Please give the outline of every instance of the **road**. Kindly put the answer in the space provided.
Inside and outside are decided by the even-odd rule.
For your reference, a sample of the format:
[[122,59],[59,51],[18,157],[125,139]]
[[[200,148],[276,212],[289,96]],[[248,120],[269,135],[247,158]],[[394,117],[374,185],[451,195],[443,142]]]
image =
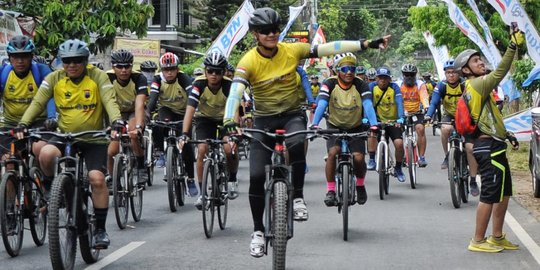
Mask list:
[[[428,167],[419,170],[418,188],[413,191],[408,183],[398,183],[396,179],[391,179],[390,193],[383,202],[378,198],[377,173],[368,172],[366,183],[369,199],[365,205],[353,207],[350,214],[349,242],[342,241],[342,224],[336,208],[329,208],[322,204],[325,192],[324,173],[324,141],[320,140],[310,143],[308,158],[309,171],[306,177],[305,196],[310,215],[309,221],[295,224],[295,236],[288,244],[287,259],[288,269],[502,269],[540,269],[540,227],[538,222],[515,202],[511,201],[505,229],[509,239],[521,244],[521,250],[504,252],[497,254],[485,254],[469,252],[466,247],[474,232],[477,197],[457,210],[452,206],[445,171],[439,169],[442,156],[439,137],[428,135]],[[157,169],[155,184],[144,193],[144,206],[142,220],[136,224],[130,217],[129,228],[121,231],[116,225],[113,211],[109,211],[107,226],[112,243],[109,249],[102,252],[99,262],[93,265],[86,265],[77,253],[76,269],[271,269],[271,255],[256,259],[249,255],[249,246],[252,224],[247,195],[248,185],[248,174],[247,161],[243,160],[239,165],[240,197],[229,204],[229,218],[226,230],[220,231],[217,224],[212,239],[206,239],[203,232],[201,213],[193,207],[194,198],[188,198],[187,204],[176,213],[171,213],[168,207],[165,182],[161,181],[162,171]],[[0,247],[0,265],[2,269],[50,269],[47,243],[41,247],[34,247],[29,231],[26,231],[23,248],[19,257],[12,258]]]

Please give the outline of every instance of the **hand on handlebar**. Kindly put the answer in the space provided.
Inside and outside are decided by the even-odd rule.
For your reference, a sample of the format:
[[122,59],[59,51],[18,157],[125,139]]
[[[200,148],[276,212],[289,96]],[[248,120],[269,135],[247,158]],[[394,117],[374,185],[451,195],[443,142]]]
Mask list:
[[180,150],[182,150],[184,145],[190,140],[190,139],[187,133],[182,133],[184,134],[180,136],[178,142],[178,146]]

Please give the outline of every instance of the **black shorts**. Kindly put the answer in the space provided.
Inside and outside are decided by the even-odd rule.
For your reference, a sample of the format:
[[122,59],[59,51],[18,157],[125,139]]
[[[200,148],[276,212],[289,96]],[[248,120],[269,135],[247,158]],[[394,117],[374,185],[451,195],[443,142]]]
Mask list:
[[[97,170],[101,171],[105,174],[107,171],[107,151],[108,145],[106,144],[89,143],[83,142],[77,142],[74,147],[79,150],[81,154],[84,159],[85,164],[88,171]],[[63,156],[65,153],[65,144],[60,143],[53,138],[47,143],[53,145],[57,147],[61,151]]]
[[512,180],[508,161],[506,155],[507,143],[491,139],[478,139],[474,141],[473,153],[478,165],[479,174],[481,175],[481,187],[480,200],[481,202],[490,204],[502,202],[504,196],[512,196]]
[[450,123],[453,119],[454,121],[454,117],[450,115],[446,114],[445,113],[441,119],[441,122]]
[[[403,133],[402,128],[400,127],[392,126],[388,126],[386,127],[385,128],[386,136],[391,138],[390,139],[393,141],[397,139],[403,139],[402,135]],[[381,134],[379,132],[378,137],[378,141],[380,141],[380,136]]]
[[[217,130],[218,126],[222,125],[222,121],[221,120],[217,120],[205,117],[196,117],[195,120],[196,130],[195,128],[195,133],[197,140],[211,139],[215,139],[218,134]],[[220,136],[220,140],[222,137],[224,136]]]
[[419,124],[423,125],[424,123],[424,114],[415,114],[416,118],[416,122],[415,120],[413,123],[415,126]]
[[[365,138],[361,138],[357,137],[358,138],[353,138],[348,142],[349,150],[350,152],[355,153],[360,153],[365,154]],[[338,138],[334,137],[332,137],[327,140],[326,146],[327,144],[327,150],[335,146],[341,147],[340,143],[336,140]],[[357,133],[365,131],[365,129],[360,126],[358,127],[346,130],[340,128],[341,132],[353,133]],[[340,129],[335,126],[329,123],[327,123],[327,128],[330,129]]]

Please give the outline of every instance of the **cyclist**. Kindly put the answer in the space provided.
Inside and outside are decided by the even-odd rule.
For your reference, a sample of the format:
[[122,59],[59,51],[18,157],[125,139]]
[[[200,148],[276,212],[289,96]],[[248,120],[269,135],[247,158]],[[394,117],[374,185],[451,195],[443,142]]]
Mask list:
[[[89,50],[86,43],[77,39],[70,39],[60,45],[57,53],[63,64],[63,69],[55,71],[48,75],[38,90],[38,93],[22,117],[19,124],[18,129],[23,130],[43,111],[49,98],[53,98],[59,115],[58,126],[61,132],[77,132],[103,129],[104,111],[106,111],[113,127],[112,136],[116,134],[115,129],[124,128],[125,124],[121,119],[121,115],[112,86],[105,72],[93,66],[88,64]],[[105,249],[109,246],[110,242],[105,226],[108,210],[109,193],[105,181],[106,155],[107,147],[105,143],[84,141],[79,143],[78,147],[82,152],[88,172],[88,176],[92,189],[92,197],[96,221],[95,242],[95,249]],[[64,149],[61,144],[50,141],[42,149],[39,156],[39,161],[46,180],[52,181],[55,165],[55,159],[61,156]],[[17,136],[22,139],[23,134],[19,132]]]
[[43,64],[48,66],[48,62],[46,58],[40,55],[34,55],[33,57],[33,61],[39,64]]
[[367,77],[366,73],[367,71],[364,66],[358,66],[356,69],[356,76],[361,79],[365,82],[367,81]]
[[235,68],[232,64],[228,63],[226,69],[225,68],[225,72],[224,76],[229,78],[232,79],[234,74]]
[[368,69],[366,73],[367,81],[368,84],[372,82],[375,82],[376,80],[376,70],[375,68],[372,68]]
[[[227,65],[227,60],[220,52],[212,52],[204,58],[205,74],[196,78],[193,83],[186,110],[183,123],[182,135],[180,139],[179,146],[181,150],[185,144],[189,139],[189,133],[194,114],[197,128],[196,131],[196,137],[201,140],[208,139],[215,139],[218,129],[222,124],[225,106],[225,102],[230,91],[231,80],[223,76]],[[230,144],[225,144],[224,149],[227,159],[227,163],[229,174],[229,198],[234,199],[238,196],[237,187],[238,156],[233,158]],[[199,144],[196,164],[199,187],[200,189],[202,185],[203,175],[203,162],[208,151],[208,144]],[[195,205],[198,210],[202,210],[202,195],[196,200]],[[224,141],[229,137],[221,135]]]
[[[440,82],[435,89],[433,93],[430,106],[425,118],[426,122],[431,120],[436,110],[441,107],[439,105],[442,99],[442,105],[444,109],[444,114],[441,121],[447,123],[453,121],[458,99],[462,95],[465,86],[461,83],[461,79],[458,72],[454,66],[455,61],[451,59],[444,63],[443,67],[446,79]],[[464,136],[470,177],[470,191],[472,196],[479,196],[479,191],[476,179],[478,165],[473,155],[473,138],[470,136]],[[448,169],[448,139],[453,130],[453,125],[443,124],[441,127],[441,142],[445,156],[440,169]]]
[[[159,121],[178,121],[184,119],[185,111],[187,106],[188,96],[191,90],[191,78],[178,69],[179,61],[177,56],[171,52],[167,52],[161,56],[159,64],[161,69],[161,73],[155,76],[151,85],[150,99],[147,105],[148,112],[153,112],[159,100],[158,117]],[[187,182],[189,195],[196,196],[198,192],[194,179],[194,154],[192,144],[187,144],[182,152],[182,156],[186,169],[189,178]],[[153,132],[156,151],[163,153],[164,135],[165,133],[163,128],[158,128]],[[165,167],[164,155],[162,153],[159,161],[158,167]],[[191,135],[191,129],[187,132]]]
[[147,83],[147,84],[149,87],[152,81],[158,68],[155,62],[154,62],[150,60],[144,60],[140,65],[140,72],[145,76]]
[[[500,82],[508,72],[513,61],[518,45],[524,44],[524,35],[513,25],[511,41],[498,67],[492,72],[486,75],[486,65],[478,51],[471,49],[466,49],[455,58],[455,67],[466,79],[464,97],[468,102],[468,107],[472,118],[477,125],[476,133],[472,134],[475,138],[473,150],[478,166],[481,177],[481,184],[480,201],[477,208],[475,236],[470,240],[468,248],[470,251],[487,252],[499,252],[503,250],[514,250],[519,249],[519,245],[510,242],[503,231],[504,220],[512,190],[512,178],[506,152],[507,145],[504,140],[509,140],[515,150],[519,148],[519,144],[514,134],[505,129],[502,116],[496,105],[492,96],[492,91]],[[492,234],[486,240],[485,235],[491,217],[492,219]]]
[[[359,41],[339,41],[316,45],[312,49],[308,43],[278,43],[278,38],[280,31],[280,19],[278,13],[270,8],[259,8],[254,11],[248,22],[249,28],[259,46],[246,53],[238,63],[225,110],[224,125],[231,132],[235,132],[238,124],[234,122],[234,116],[239,105],[244,91],[251,84],[255,110],[255,128],[266,128],[271,130],[282,129],[292,132],[306,129],[306,121],[305,116],[301,110],[301,101],[298,94],[298,83],[296,73],[296,66],[301,59],[325,56],[350,51],[356,51],[369,48],[385,48],[390,36],[371,41],[367,40]],[[260,257],[264,255],[264,235],[263,214],[265,206],[264,197],[265,165],[271,163],[271,152],[267,151],[260,143],[252,142],[250,158],[250,184],[249,197],[254,226],[250,248],[251,256]],[[298,136],[287,141],[289,158],[292,169],[292,182],[294,186],[293,203],[293,216],[296,221],[305,221],[309,217],[303,197],[304,174],[305,170],[304,136]],[[272,141],[265,138],[261,138],[267,146],[272,147]]]
[[[420,80],[416,80],[417,68],[414,64],[409,63],[402,66],[403,81],[400,86],[400,90],[403,98],[403,102],[405,113],[412,114],[418,112],[425,112],[429,106],[429,99],[425,84]],[[426,167],[427,163],[425,159],[425,154],[427,143],[425,131],[423,114],[416,114],[417,120],[413,123],[417,134],[417,142],[419,155],[418,164],[419,167]]]
[[[396,160],[395,171],[398,181],[403,182],[405,181],[405,176],[402,169],[404,154],[402,132],[400,125],[404,123],[404,117],[403,100],[400,88],[396,83],[391,82],[391,73],[389,69],[385,67],[377,68],[377,81],[369,84],[369,87],[373,97],[374,109],[379,122],[390,122],[395,121],[398,126],[389,126],[385,128],[386,133],[392,141],[396,150],[395,157]],[[367,167],[368,170],[374,170],[376,167],[375,157],[377,145],[377,139],[375,136],[371,136],[368,140],[368,152],[370,158]]]
[[[145,102],[148,94],[146,77],[140,73],[132,72],[133,62],[133,54],[127,50],[121,49],[111,53],[111,63],[114,70],[107,72],[107,74],[115,92],[116,100],[124,121],[128,123],[128,131],[131,141],[130,145],[136,158],[138,179],[138,185],[144,185],[148,179],[148,173],[145,166],[144,151],[140,143],[139,136],[142,136],[145,126]],[[111,140],[108,149],[108,158],[107,167],[110,174],[113,174],[113,158],[119,151],[119,140]],[[109,175],[106,180],[111,181]]]
[[193,79],[194,79],[198,77],[204,75],[204,72],[202,68],[195,68],[193,72]]
[[[318,103],[312,127],[317,128],[327,108],[329,111],[329,116],[327,122],[327,129],[339,129],[344,132],[353,133],[362,132],[362,120],[364,111],[367,116],[373,129],[377,129],[377,120],[373,107],[371,93],[367,83],[354,75],[356,67],[356,56],[351,53],[337,54],[334,58],[335,69],[338,75],[329,78],[324,81],[318,98]],[[367,200],[367,193],[364,183],[366,172],[366,166],[364,158],[365,146],[365,140],[360,138],[354,138],[349,142],[350,150],[353,153],[354,173],[356,177],[356,188],[358,196],[358,204],[363,205]],[[336,206],[337,202],[335,189],[336,185],[335,179],[336,157],[341,151],[341,147],[338,143],[335,138],[327,140],[327,147],[328,157],[325,168],[327,185],[327,193],[324,201],[327,206]]]
[[[432,77],[431,73],[427,72],[426,71],[423,75],[423,80],[426,85],[427,92],[428,92],[430,104],[432,99],[434,91],[437,87],[438,83],[433,80],[432,81]],[[440,122],[442,118],[441,113],[440,106],[435,108],[436,118],[436,120]]]
[[100,69],[100,70],[104,70],[104,67],[102,63],[100,62],[90,62],[90,64]]

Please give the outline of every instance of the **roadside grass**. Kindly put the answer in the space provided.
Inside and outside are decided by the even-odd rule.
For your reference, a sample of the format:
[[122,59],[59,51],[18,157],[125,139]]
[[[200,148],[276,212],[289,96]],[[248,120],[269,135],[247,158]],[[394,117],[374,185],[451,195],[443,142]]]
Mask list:
[[530,143],[528,142],[520,142],[520,145],[519,150],[512,150],[512,147],[508,142],[507,155],[511,171],[529,171],[529,153]]

